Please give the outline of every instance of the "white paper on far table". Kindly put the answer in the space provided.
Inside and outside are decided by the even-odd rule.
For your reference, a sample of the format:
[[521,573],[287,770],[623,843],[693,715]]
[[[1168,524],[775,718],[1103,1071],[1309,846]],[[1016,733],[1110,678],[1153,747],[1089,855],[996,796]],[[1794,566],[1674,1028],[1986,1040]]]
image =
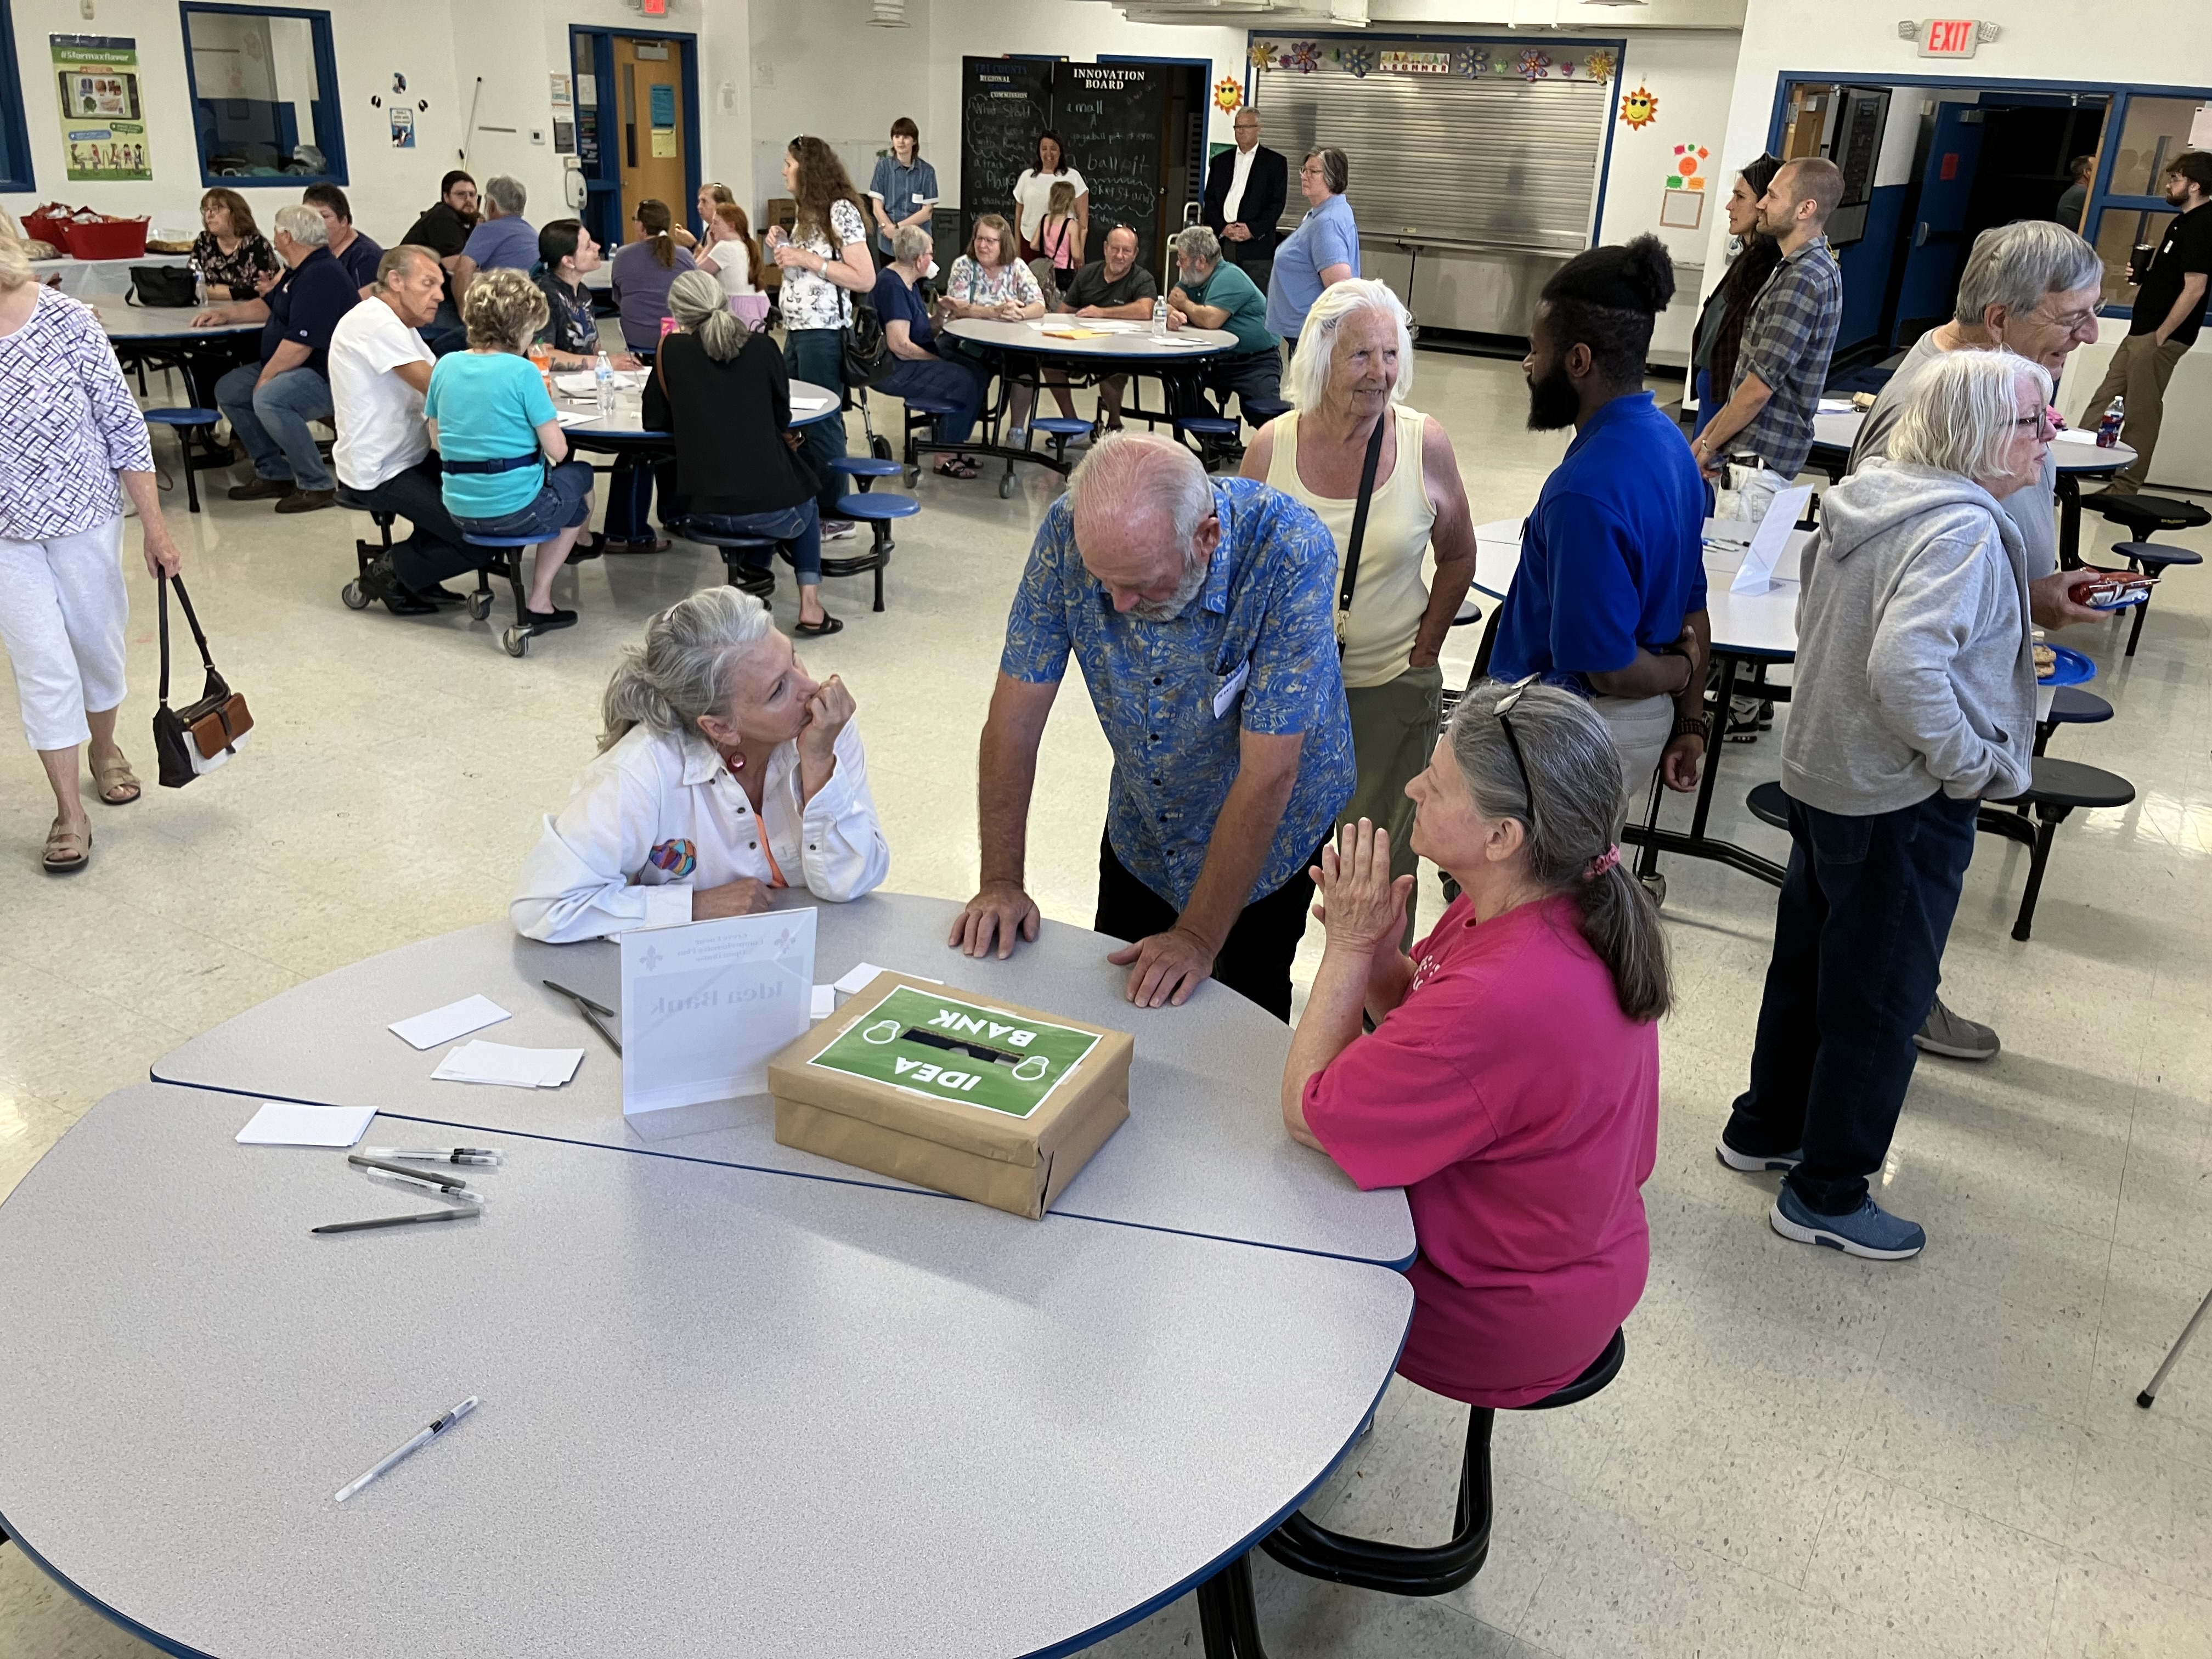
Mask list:
[[272,1101],[262,1106],[235,1138],[237,1144],[341,1148],[352,1146],[359,1141],[376,1112],[373,1107],[323,1107]]
[[433,1079],[529,1088],[562,1086],[572,1079],[583,1057],[583,1048],[538,1049],[477,1041],[453,1048],[433,1075]]
[[[862,989],[878,975],[887,970],[872,963],[862,962],[833,984],[835,991],[852,995]],[[944,984],[944,980],[916,974],[907,976],[934,984]]]
[[596,388],[596,378],[594,374],[588,372],[556,374],[552,378],[554,385],[558,390],[574,396],[581,396],[592,393]]
[[2097,441],[2097,433],[2095,428],[2066,428],[2053,434],[2053,441],[2095,447]]
[[388,1029],[417,1050],[425,1050],[512,1018],[509,1012],[480,994],[391,1024]]
[[811,995],[811,1017],[814,1021],[827,1018],[836,1012],[836,987],[833,984],[817,983],[812,986]]
[[632,930],[621,936],[623,1107],[627,1116],[765,1092],[768,1060],[810,1027],[816,934],[816,911],[811,908],[712,920],[661,928]]
[[1817,412],[1824,414],[1839,414],[1854,412],[1855,405],[1853,400],[1848,397],[1824,397],[1819,398]]
[[793,396],[788,399],[792,408],[798,410],[811,412],[829,409],[834,400],[830,398],[805,396]]

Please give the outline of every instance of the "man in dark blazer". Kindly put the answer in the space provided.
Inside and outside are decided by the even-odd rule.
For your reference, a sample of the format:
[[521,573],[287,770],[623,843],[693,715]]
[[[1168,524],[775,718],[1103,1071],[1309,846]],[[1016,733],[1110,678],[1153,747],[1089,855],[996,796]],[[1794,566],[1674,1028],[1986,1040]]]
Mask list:
[[1202,222],[1219,238],[1224,257],[1249,272],[1256,265],[1264,272],[1279,240],[1277,228],[1286,199],[1287,167],[1283,154],[1260,144],[1261,122],[1257,111],[1249,106],[1237,111],[1234,123],[1236,147],[1215,155],[1210,163],[1202,209]]

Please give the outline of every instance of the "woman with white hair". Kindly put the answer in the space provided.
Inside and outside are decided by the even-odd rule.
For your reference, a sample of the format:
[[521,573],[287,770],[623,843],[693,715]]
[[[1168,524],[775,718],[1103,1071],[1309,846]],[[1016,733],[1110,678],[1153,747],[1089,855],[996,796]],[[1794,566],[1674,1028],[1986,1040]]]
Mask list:
[[604,694],[600,754],[580,772],[561,812],[546,817],[540,839],[524,863],[509,914],[523,936],[558,944],[620,933],[633,927],[714,919],[769,909],[775,889],[804,887],[820,901],[846,902],[878,887],[888,872],[888,851],[869,788],[852,696],[837,677],[813,680],[759,599],[730,586],[704,588],[651,619],[642,644],[627,648]]
[[79,747],[89,742],[91,766],[101,802],[119,806],[138,799],[141,787],[115,738],[116,717],[125,694],[125,645],[129,603],[118,563],[124,517],[118,480],[138,512],[149,574],[175,574],[181,558],[163,520],[146,427],[96,316],[87,307],[37,283],[21,245],[0,240],[0,636],[14,672],[26,733],[45,770],[58,806],[40,861],[53,874],[81,871],[88,860],[93,835],[80,789]]
[[1884,1261],[1917,1256],[1927,1241],[1921,1226],[1882,1211],[1869,1195],[1869,1177],[1882,1168],[1916,1059],[1915,1038],[1936,992],[1941,957],[1974,844],[1978,804],[2014,796],[2030,782],[2036,694],[2026,544],[2000,501],[2037,476],[2048,449],[2051,378],[2039,364],[2006,352],[1957,350],[1925,372],[1889,437],[1887,460],[1870,462],[1826,495],[1820,527],[1804,556],[1797,659],[1781,760],[1793,845],[1781,898],[1749,1082],[1718,1142],[1720,1160],[1735,1170],[1787,1171],[1769,1220],[1783,1237]]
[[[1286,392],[1292,410],[1264,426],[1246,453],[1241,470],[1310,507],[1332,532],[1338,555],[1336,624],[1359,781],[1339,823],[1368,818],[1389,831],[1395,875],[1415,872],[1406,783],[1426,765],[1439,719],[1442,678],[1437,656],[1474,575],[1477,550],[1468,498],[1449,440],[1441,422],[1405,405],[1413,367],[1407,314],[1394,293],[1380,281],[1353,279],[1335,283],[1313,306],[1292,358]],[[1425,585],[1424,566],[1433,550],[1437,575]],[[1405,926],[1411,941],[1414,906],[1409,899]]]

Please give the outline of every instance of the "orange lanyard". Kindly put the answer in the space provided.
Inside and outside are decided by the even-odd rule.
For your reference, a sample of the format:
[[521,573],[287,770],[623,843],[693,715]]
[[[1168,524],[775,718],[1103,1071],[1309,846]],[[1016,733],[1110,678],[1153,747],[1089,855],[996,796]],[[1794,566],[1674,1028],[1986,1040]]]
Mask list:
[[[764,814],[766,786],[763,779],[763,808],[754,811],[759,844],[766,857],[771,871],[770,886],[785,889],[788,884],[772,849]],[[733,779],[738,779],[737,769],[732,766],[729,769]],[[743,789],[742,779],[738,779],[739,786]]]

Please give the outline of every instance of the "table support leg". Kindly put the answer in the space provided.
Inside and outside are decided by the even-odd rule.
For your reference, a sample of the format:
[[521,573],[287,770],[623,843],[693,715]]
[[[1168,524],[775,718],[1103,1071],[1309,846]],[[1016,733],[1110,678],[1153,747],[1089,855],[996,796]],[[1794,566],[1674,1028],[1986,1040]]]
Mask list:
[[1206,1659],[1267,1659],[1261,1639],[1249,1557],[1240,1557],[1196,1589]]
[[2056,490],[2061,507],[2059,556],[2061,568],[2078,569],[2081,564],[2079,550],[2081,512],[2080,486],[2070,472],[2061,471],[2057,476]]

